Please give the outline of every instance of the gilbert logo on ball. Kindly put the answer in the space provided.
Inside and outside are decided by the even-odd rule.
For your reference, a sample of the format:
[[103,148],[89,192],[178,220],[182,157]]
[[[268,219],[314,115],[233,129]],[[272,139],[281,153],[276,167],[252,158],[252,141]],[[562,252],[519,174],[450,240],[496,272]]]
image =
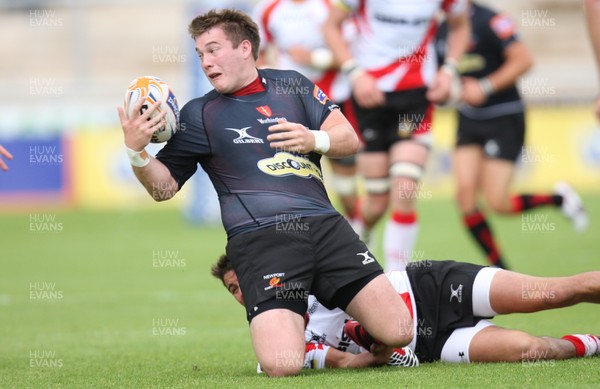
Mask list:
[[131,117],[134,108],[140,99],[144,100],[140,113],[141,114],[159,100],[161,104],[153,113],[151,117],[154,117],[164,111],[167,112],[165,117],[166,125],[155,132],[151,139],[151,143],[161,143],[169,140],[177,130],[179,122],[179,107],[175,96],[171,90],[168,84],[157,77],[151,76],[142,76],[132,81],[127,89],[124,106],[127,116]]

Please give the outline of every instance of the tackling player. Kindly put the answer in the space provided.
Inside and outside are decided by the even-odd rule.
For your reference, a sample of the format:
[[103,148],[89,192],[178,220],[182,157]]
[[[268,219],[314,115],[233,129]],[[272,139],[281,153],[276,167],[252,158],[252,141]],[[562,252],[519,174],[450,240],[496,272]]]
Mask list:
[[[525,108],[516,86],[517,81],[532,65],[533,61],[527,47],[519,38],[511,18],[471,1],[470,5],[471,33],[471,43],[468,51],[458,65],[462,77],[462,94],[458,112],[458,130],[453,161],[457,187],[456,199],[466,226],[477,243],[485,253],[490,264],[503,268],[507,267],[482,210],[477,207],[478,193],[482,193],[487,205],[491,210],[506,215],[517,215],[536,207],[548,205],[561,208],[564,215],[571,219],[576,230],[581,231],[587,227],[587,215],[578,196],[567,183],[557,183],[554,194],[528,194],[510,195],[510,186],[515,172],[515,163],[522,151],[525,137]],[[438,55],[444,58],[448,26],[445,22],[440,28],[437,40]]]
[[386,345],[400,348],[412,340],[412,327],[408,311],[368,249],[330,202],[324,186],[320,163],[321,155],[336,158],[356,153],[359,142],[355,131],[334,103],[312,82],[297,72],[256,68],[260,41],[258,27],[249,16],[237,10],[211,10],[193,19],[188,29],[194,41],[203,71],[215,89],[204,96],[191,100],[180,111],[180,128],[154,159],[145,150],[153,133],[164,125],[164,114],[151,118],[160,101],[141,114],[142,97],[130,118],[119,107],[119,115],[134,174],[154,199],[163,200],[174,196],[201,164],[219,195],[222,221],[228,237],[227,248],[243,292],[254,352],[264,371],[270,376],[287,376],[297,374],[304,364],[304,316],[307,306],[306,299],[276,300],[276,287],[282,283],[293,285],[296,290],[314,293],[326,306],[342,308],[357,319]]
[[[408,347],[413,349],[421,362],[443,361],[468,363],[473,362],[517,362],[584,357],[600,355],[600,337],[586,334],[568,335],[561,338],[542,337],[534,336],[522,331],[500,327],[487,320],[495,316],[512,313],[530,313],[570,306],[584,302],[600,304],[600,271],[584,273],[572,276],[547,278],[530,276],[493,267],[486,267],[462,262],[425,260],[410,263],[404,271],[393,271],[386,274],[410,311],[413,319],[415,337]],[[354,353],[362,351],[358,346],[368,349],[378,341],[370,336],[359,323],[338,309],[329,310],[311,296],[307,312],[309,316],[305,337],[307,342],[325,343],[335,348]],[[227,258],[224,254],[211,269],[211,274],[220,280],[238,302],[244,301],[236,275]]]

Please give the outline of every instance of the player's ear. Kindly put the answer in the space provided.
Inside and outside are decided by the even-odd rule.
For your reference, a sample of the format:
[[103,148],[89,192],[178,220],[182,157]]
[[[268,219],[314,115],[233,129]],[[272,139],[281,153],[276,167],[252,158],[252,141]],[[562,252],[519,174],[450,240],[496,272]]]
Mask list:
[[243,52],[244,59],[248,59],[248,58],[253,56],[252,49],[252,43],[248,40],[244,40],[240,43],[242,50],[242,54]]

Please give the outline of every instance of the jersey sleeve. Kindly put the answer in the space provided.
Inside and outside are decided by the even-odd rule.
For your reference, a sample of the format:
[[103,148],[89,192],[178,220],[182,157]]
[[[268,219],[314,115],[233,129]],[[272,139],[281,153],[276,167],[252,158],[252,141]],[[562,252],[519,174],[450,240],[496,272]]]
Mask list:
[[202,115],[203,103],[199,98],[190,102],[183,107],[180,113],[180,121],[178,130],[164,148],[163,147],[155,157],[168,168],[172,177],[178,182],[179,189],[196,172],[198,163],[201,157],[206,156],[210,154],[210,146],[207,134],[202,123]]
[[512,43],[519,40],[516,26],[512,19],[506,15],[501,13],[499,14],[495,14],[490,18],[487,26],[489,30],[488,32],[494,44],[502,50],[506,49]]
[[327,353],[330,347],[326,345],[322,344],[314,343],[306,343],[305,354],[304,368],[313,369],[322,369],[326,368],[326,359]]
[[339,109],[339,106],[333,103],[325,93],[315,84],[307,78],[299,73],[296,72],[301,81],[302,86],[302,90],[307,92],[301,95],[301,98],[307,113],[309,115],[310,127],[311,130],[319,130],[323,123],[334,109]]

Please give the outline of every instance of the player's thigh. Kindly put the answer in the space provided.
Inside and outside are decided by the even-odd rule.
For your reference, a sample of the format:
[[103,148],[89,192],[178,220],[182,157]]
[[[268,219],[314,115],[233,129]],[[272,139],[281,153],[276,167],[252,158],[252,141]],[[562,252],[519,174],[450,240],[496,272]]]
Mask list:
[[403,300],[395,290],[386,276],[382,274],[372,280],[355,295],[346,308],[346,312],[360,322],[367,330],[371,335],[380,340],[386,345],[401,347],[409,343],[413,336],[413,323],[407,307]]
[[520,273],[504,270],[498,270],[491,281],[489,293],[489,298],[491,309],[499,314],[518,313],[528,313],[567,305],[568,297],[572,294],[568,291],[573,288],[573,280],[568,277],[538,277],[526,275]]
[[263,312],[256,316],[250,323],[250,329],[254,351],[263,370],[270,375],[288,375],[297,373],[303,366],[305,345],[304,338],[304,317],[290,310],[284,309],[272,309]]
[[487,206],[497,212],[507,212],[510,210],[509,197],[510,186],[514,175],[514,162],[504,159],[499,159],[485,158],[481,172],[481,185]]
[[538,343],[538,338],[519,330],[508,329],[496,326],[490,326],[483,329],[474,335],[469,346],[469,356],[470,362],[514,362],[530,359],[529,352],[534,349],[535,344]]

